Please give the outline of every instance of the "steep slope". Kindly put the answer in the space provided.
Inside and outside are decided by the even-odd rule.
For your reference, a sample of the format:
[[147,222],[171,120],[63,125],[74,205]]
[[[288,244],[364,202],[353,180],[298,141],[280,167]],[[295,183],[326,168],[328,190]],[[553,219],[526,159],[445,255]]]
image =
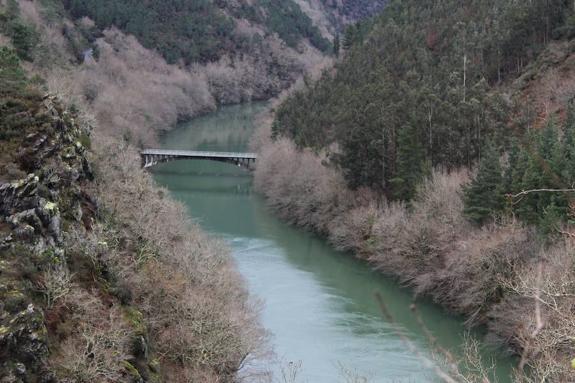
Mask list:
[[[520,73],[524,67],[549,41],[555,28],[563,26],[567,7],[563,1],[517,3],[517,2],[484,1],[468,4],[452,1],[425,5],[415,2],[390,2],[384,14],[373,24],[371,32],[362,29],[347,36],[351,50],[333,72],[325,73],[322,80],[295,94],[279,108],[274,126],[274,134],[290,137],[299,145],[323,148],[337,141],[340,151],[337,158],[351,187],[367,186],[383,192],[389,197],[409,196],[415,186],[407,177],[414,171],[423,174],[426,164],[454,167],[463,165],[470,166],[479,155],[483,138],[496,132],[506,123],[508,106],[506,100],[489,91],[492,86]],[[408,169],[401,166],[411,157],[418,161]]]
[[[520,356],[515,381],[572,382],[574,285],[573,250],[575,204],[573,198],[575,146],[575,115],[573,77],[573,6],[572,2],[460,1],[427,2],[393,1],[376,21],[348,29],[342,46],[348,48],[343,58],[317,82],[311,82],[279,104],[268,126],[253,141],[260,154],[254,181],[272,208],[288,221],[325,235],[335,246],[371,263],[375,269],[390,275],[452,311],[467,317],[469,325],[486,325],[489,339]],[[490,382],[488,373],[465,377],[447,367],[455,381]]]
[[211,1],[201,2],[151,2],[144,7],[142,2],[106,2],[45,0],[36,2],[21,0],[6,0],[2,13],[4,23],[2,44],[16,44],[15,48],[23,53],[20,57],[31,63],[25,66],[46,79],[48,87],[94,114],[99,119],[99,128],[114,136],[128,139],[138,145],[152,145],[162,130],[169,129],[182,119],[187,119],[215,109],[218,105],[268,99],[289,87],[303,74],[312,75],[331,63],[331,39],[343,21],[337,19],[338,8],[328,9],[320,2],[302,2],[302,8],[292,1],[226,2]]
[[263,337],[257,325],[257,312],[249,303],[246,290],[227,255],[227,249],[187,220],[182,207],[165,197],[166,192],[158,189],[149,175],[141,169],[137,152],[125,144],[92,132],[92,127],[75,108],[68,109],[55,97],[44,94],[26,77],[14,50],[0,47],[0,380],[14,382],[145,382],[234,381],[243,362],[257,351]]
[[343,32],[347,26],[359,21],[369,18],[381,12],[387,3],[387,0],[294,0],[322,32],[323,36],[329,36],[333,38]]
[[566,116],[567,106],[573,103],[575,92],[575,40],[558,40],[550,43],[537,59],[525,68],[522,74],[507,85],[505,91],[513,99],[513,103],[517,106],[515,112],[518,116],[525,115],[527,120],[532,126],[542,127],[551,116],[560,116],[562,120]]
[[328,10],[331,9],[335,16],[340,20],[343,25],[359,21],[377,14],[384,9],[385,6],[388,2],[388,0],[320,0]]
[[184,2],[180,1],[119,1],[115,0],[91,1],[66,0],[62,3],[75,19],[90,17],[101,31],[114,26],[129,34],[135,35],[146,48],[158,50],[170,64],[182,59],[186,63],[214,61],[225,55],[235,55],[246,51],[251,42],[246,40],[248,36],[237,32],[236,27],[239,20],[246,20],[261,29],[263,34],[258,37],[263,40],[265,34],[277,34],[288,46],[295,48],[305,38],[316,48],[324,52],[330,51],[330,43],[322,36],[312,22],[292,0],[278,2],[266,0],[225,2],[225,1]]
[[[236,381],[238,370],[261,349],[265,337],[257,323],[257,312],[249,301],[241,279],[227,255],[227,249],[190,222],[182,208],[156,187],[150,176],[141,170],[136,146],[153,143],[158,132],[174,125],[178,121],[210,110],[221,104],[268,98],[292,84],[297,77],[325,64],[326,56],[318,49],[330,33],[321,35],[291,2],[261,1],[253,14],[244,2],[204,2],[204,9],[185,8],[198,2],[98,2],[108,14],[91,14],[96,21],[83,16],[94,10],[92,2],[5,0],[0,2],[0,279],[0,377],[9,381],[116,382],[227,382]],[[173,13],[147,12],[163,4],[182,5],[201,30],[196,30]],[[298,19],[295,31],[284,25],[286,15]],[[143,24],[125,22],[130,11],[138,11],[134,19]],[[151,25],[163,27],[161,35],[144,30]],[[178,23],[168,26],[163,18],[174,16]],[[66,102],[44,93],[55,90]],[[110,13],[119,18],[110,23]],[[187,32],[194,40],[181,38]],[[218,22],[205,24],[207,17]],[[121,4],[132,8],[117,9]]]

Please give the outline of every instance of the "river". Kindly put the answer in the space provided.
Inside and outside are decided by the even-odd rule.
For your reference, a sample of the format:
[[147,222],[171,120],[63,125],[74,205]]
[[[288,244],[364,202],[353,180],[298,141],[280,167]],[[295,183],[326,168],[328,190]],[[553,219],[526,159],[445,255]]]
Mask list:
[[[265,207],[265,201],[253,190],[251,177],[248,172],[229,164],[204,161],[178,161],[159,165],[152,170],[158,183],[168,188],[173,196],[187,206],[190,215],[207,231],[227,241],[240,271],[246,280],[251,294],[263,302],[261,322],[270,333],[275,357],[257,361],[252,368],[267,368],[275,373],[275,381],[282,382],[281,371],[291,364],[300,366],[297,382],[322,383],[349,382],[342,370],[354,371],[371,383],[414,383],[439,381],[433,372],[423,366],[421,359],[408,349],[400,334],[408,338],[421,354],[430,357],[431,353],[428,339],[409,307],[412,301],[412,292],[398,286],[395,281],[372,271],[367,265],[333,249],[322,239],[281,222]],[[182,124],[162,138],[164,148],[224,151],[245,151],[254,127],[254,115],[264,110],[265,104],[257,103],[223,108],[216,113]],[[439,307],[427,301],[419,301],[418,306],[421,317],[440,345],[456,355],[460,355],[466,331],[462,319],[447,314]],[[511,360],[486,347],[482,353],[486,360],[492,357],[496,362],[495,374],[500,383],[510,382]],[[384,319],[374,297],[375,291],[381,294],[397,325],[392,325]]]

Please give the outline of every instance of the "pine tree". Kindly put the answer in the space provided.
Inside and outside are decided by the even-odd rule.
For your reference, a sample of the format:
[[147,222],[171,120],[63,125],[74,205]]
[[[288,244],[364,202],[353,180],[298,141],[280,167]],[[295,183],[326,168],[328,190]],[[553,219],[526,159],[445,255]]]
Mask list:
[[508,162],[504,172],[503,181],[503,186],[505,194],[514,194],[521,191],[517,189],[517,183],[513,181],[516,179],[515,174],[518,168],[521,157],[521,149],[518,140],[514,137],[511,142],[511,146],[508,155]]
[[341,45],[340,38],[339,34],[336,34],[334,38],[333,45],[333,51],[335,56],[338,57],[339,57],[340,49]]
[[[562,146],[558,134],[558,130],[554,118],[551,118],[539,137],[538,148],[538,156],[536,159],[541,171],[539,183],[535,188],[541,188],[552,189],[564,187],[561,177],[561,172],[564,165],[564,159],[562,153]],[[563,195],[555,193],[539,193],[536,210],[540,218],[548,209],[553,204],[554,210],[558,215],[561,210],[565,211],[567,204]]]
[[557,229],[560,223],[564,217],[564,210],[553,202],[545,208],[542,212],[538,224],[538,229],[539,233],[544,241],[548,241],[551,235],[557,233]]
[[464,191],[464,214],[467,218],[476,223],[482,224],[489,218],[500,212],[503,207],[503,195],[502,178],[499,154],[493,145],[490,144],[485,148],[483,156],[480,162],[478,172],[476,176]]
[[20,65],[20,61],[14,50],[4,47],[0,47],[0,97],[20,90],[25,86],[26,76]]
[[553,151],[558,141],[558,137],[556,125],[555,121],[552,117],[547,123],[541,134],[537,138],[537,144],[538,153],[543,160],[548,161],[552,158]]
[[395,198],[407,201],[411,200],[415,193],[417,186],[424,177],[429,174],[429,170],[430,166],[426,158],[425,148],[422,144],[416,129],[409,125],[398,131],[398,145],[396,174],[391,181],[392,193]]
[[350,25],[345,29],[344,34],[343,42],[342,46],[344,50],[349,50],[353,44],[356,39],[357,31],[356,32],[356,27],[354,25]]
[[[538,209],[540,205],[541,193],[529,193],[523,197],[517,207],[516,211],[519,218],[525,222],[532,224],[536,224],[539,219],[539,213]],[[521,184],[521,190],[524,191],[540,189],[543,182],[542,177],[543,171],[538,160],[532,156],[527,156],[527,165],[524,172]]]
[[568,187],[573,187],[575,184],[575,107],[572,103],[568,108],[567,117],[565,124],[562,145],[562,155],[564,163],[561,174],[561,178]]

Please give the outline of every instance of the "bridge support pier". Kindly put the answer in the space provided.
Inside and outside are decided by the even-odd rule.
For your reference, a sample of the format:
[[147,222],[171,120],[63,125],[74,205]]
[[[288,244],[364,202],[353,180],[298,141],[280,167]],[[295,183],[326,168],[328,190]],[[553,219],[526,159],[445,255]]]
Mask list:
[[158,163],[171,161],[170,160],[175,156],[156,154],[141,154],[142,160],[142,167],[144,168],[148,168],[157,165]]

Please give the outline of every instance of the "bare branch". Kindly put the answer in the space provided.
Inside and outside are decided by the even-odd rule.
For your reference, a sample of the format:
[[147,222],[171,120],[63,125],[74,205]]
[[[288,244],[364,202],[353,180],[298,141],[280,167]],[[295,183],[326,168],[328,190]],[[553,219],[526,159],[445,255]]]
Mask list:
[[397,323],[392,315],[387,308],[380,293],[376,293],[375,295],[381,310],[383,316],[385,320],[389,322],[394,329],[396,334],[411,352],[420,359],[425,367],[430,369],[434,371],[438,377],[442,379],[446,383],[458,383],[458,382],[441,369],[438,365],[432,362],[429,358],[425,357],[409,339],[398,327]]
[[556,193],[575,193],[575,189],[571,188],[567,189],[539,189],[525,190],[519,193],[515,194],[509,194],[507,195],[514,199],[530,194],[537,193],[543,193],[547,192]]

